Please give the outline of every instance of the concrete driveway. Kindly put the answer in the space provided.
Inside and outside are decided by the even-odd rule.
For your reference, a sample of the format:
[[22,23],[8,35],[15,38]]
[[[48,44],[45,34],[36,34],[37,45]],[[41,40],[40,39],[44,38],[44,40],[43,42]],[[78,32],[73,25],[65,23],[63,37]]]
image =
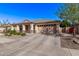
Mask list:
[[[7,43],[0,43],[0,55],[3,56],[64,56],[75,55],[79,55],[79,52],[78,54],[79,50],[70,49],[66,48],[61,48],[61,44],[60,37],[59,37],[52,35],[53,36],[49,35],[35,34],[29,34],[29,35],[19,38],[15,38],[15,41],[11,41]],[[1,40],[2,39],[4,38],[0,36]],[[11,39],[10,37],[9,39]]]

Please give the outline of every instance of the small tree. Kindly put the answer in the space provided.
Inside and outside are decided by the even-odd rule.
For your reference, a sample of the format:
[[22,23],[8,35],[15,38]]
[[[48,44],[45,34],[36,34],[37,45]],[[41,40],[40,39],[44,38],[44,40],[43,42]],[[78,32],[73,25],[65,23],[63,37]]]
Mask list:
[[70,24],[67,20],[63,20],[62,22],[61,20],[60,28],[61,26],[64,30],[64,32],[66,32],[66,28],[70,26]]
[[3,20],[2,24],[5,28],[5,32],[6,31],[8,30],[8,26],[6,25],[10,24],[9,20],[7,19],[8,20]]
[[73,36],[75,36],[75,25],[77,21],[78,23],[79,19],[79,4],[72,3],[74,4],[70,3],[72,4],[63,4],[62,7],[60,7],[57,13],[57,16],[62,19],[65,20],[69,21],[71,24],[72,26],[73,24],[74,29]]

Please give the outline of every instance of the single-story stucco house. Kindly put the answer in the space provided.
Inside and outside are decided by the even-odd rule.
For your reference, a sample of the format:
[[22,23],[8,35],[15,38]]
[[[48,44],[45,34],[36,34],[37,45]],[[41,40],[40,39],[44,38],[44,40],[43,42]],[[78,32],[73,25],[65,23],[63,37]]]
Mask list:
[[[42,19],[33,21],[30,21],[26,19],[26,20],[20,23],[18,23],[7,25],[9,29],[10,27],[11,30],[15,30],[14,29],[18,32],[26,32],[31,33],[31,32],[35,33],[39,33],[43,31],[44,30],[48,29],[49,30],[53,30],[55,27],[59,32],[60,26],[60,22],[55,21],[46,19]],[[3,26],[2,25],[2,27],[3,27]]]

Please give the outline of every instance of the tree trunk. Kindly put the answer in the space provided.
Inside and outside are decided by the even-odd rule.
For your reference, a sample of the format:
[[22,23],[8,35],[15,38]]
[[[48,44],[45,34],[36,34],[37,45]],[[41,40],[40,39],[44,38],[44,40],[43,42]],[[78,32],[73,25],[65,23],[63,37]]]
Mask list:
[[7,32],[7,27],[5,27],[5,32]]
[[66,28],[65,26],[64,29],[64,33],[67,33]]
[[74,24],[73,36],[74,38],[76,35],[76,28]]

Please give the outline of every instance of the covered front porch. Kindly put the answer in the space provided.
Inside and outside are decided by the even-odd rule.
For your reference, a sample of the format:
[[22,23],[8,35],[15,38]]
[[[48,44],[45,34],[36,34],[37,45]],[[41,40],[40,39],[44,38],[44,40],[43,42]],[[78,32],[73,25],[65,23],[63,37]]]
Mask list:
[[13,24],[11,27],[11,30],[15,30],[14,29],[18,32],[26,32],[30,33],[31,32],[30,27],[30,23],[21,23],[17,24]]

